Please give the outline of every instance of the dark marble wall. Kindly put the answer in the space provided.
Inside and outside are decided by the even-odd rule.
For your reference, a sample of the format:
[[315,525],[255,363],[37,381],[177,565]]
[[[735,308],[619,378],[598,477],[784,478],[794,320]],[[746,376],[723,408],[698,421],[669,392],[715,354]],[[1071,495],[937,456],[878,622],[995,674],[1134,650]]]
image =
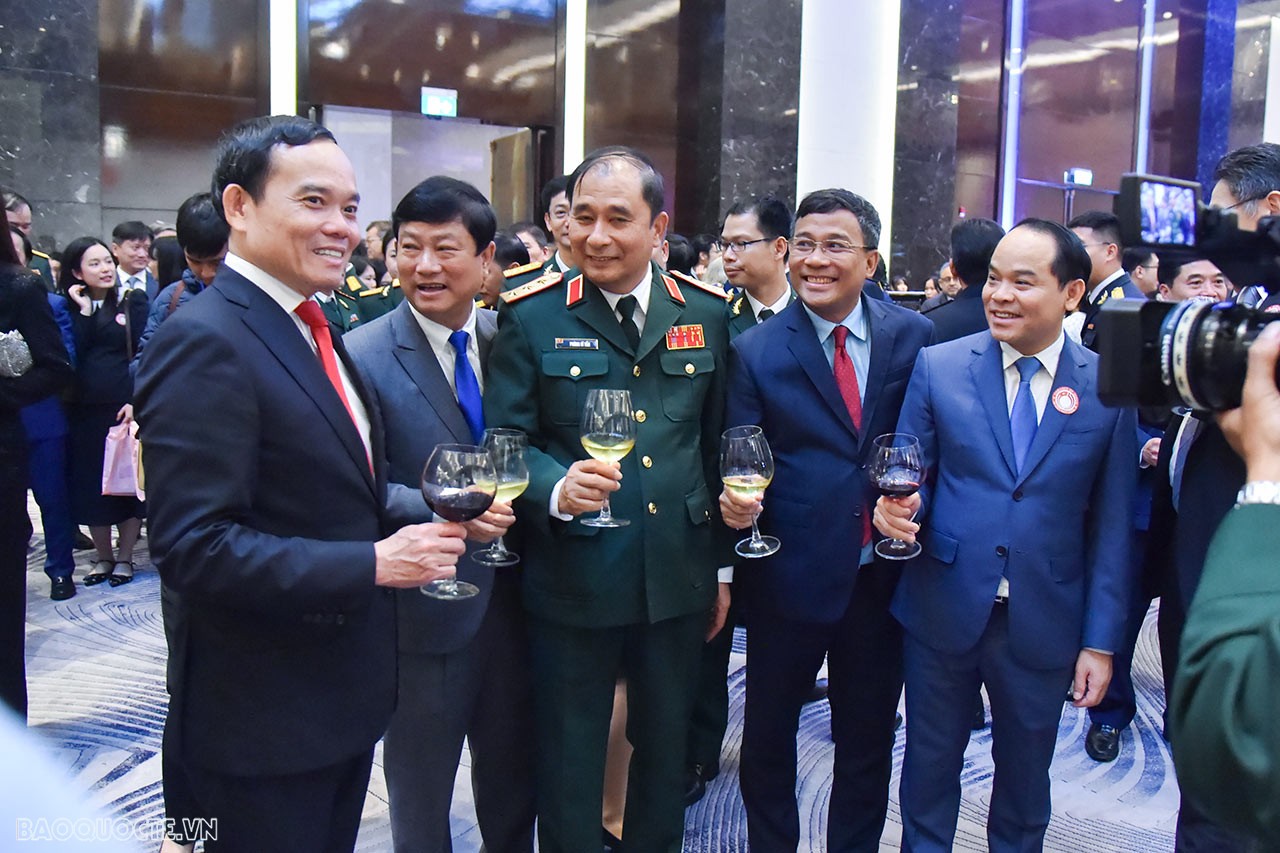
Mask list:
[[12,188],[30,200],[34,208],[32,237],[37,246],[48,250],[61,247],[80,234],[97,234],[101,231],[98,57],[96,4],[75,0],[43,0],[29,3],[6,3],[0,28],[0,103],[4,104],[5,118],[0,123],[0,184]]
[[1271,48],[1270,14],[1280,14],[1280,4],[1272,0],[1260,3],[1241,3],[1238,14],[1240,26],[1236,34],[1231,100],[1232,107],[1227,150],[1259,142],[1263,136],[1268,68]]

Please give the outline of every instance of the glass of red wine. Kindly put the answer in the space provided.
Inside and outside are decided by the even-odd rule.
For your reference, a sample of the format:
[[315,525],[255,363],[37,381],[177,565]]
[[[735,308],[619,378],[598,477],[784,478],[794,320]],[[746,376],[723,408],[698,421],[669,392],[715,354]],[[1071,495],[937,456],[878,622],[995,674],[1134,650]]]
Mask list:
[[[434,448],[423,470],[421,487],[424,498],[434,513],[447,521],[460,523],[477,518],[487,510],[494,500],[497,488],[497,478],[492,457],[486,448],[472,445],[442,444]],[[457,600],[477,595],[479,591],[475,585],[449,578],[434,581],[422,587],[421,592],[428,596],[444,600]]]
[[[919,439],[911,434],[892,433],[879,436],[874,439],[875,454],[870,467],[870,476],[882,494],[890,498],[905,498],[917,492],[924,476]],[[875,553],[884,559],[903,560],[917,556],[922,550],[920,545],[895,539],[884,539],[875,546]]]

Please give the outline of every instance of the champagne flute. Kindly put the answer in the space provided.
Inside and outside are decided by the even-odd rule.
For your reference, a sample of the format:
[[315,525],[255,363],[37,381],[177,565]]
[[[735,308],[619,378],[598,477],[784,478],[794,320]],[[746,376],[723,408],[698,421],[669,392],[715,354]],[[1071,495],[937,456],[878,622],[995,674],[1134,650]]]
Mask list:
[[[774,462],[770,448],[761,428],[755,425],[731,427],[722,434],[720,461],[720,470],[723,484],[729,490],[748,499],[759,499],[774,476]],[[751,536],[738,542],[735,548],[736,553],[747,558],[761,558],[777,552],[781,546],[780,540],[773,536],[762,536],[758,528],[757,517],[753,516]]]
[[[424,468],[421,487],[424,498],[435,514],[451,522],[465,522],[482,515],[493,502],[497,487],[497,479],[492,458],[485,448],[471,445],[441,444],[433,450]],[[445,600],[459,600],[477,595],[479,591],[475,585],[450,578],[434,581],[420,588],[423,594]]]
[[[525,457],[528,443],[526,434],[519,430],[492,428],[485,431],[484,445],[492,457],[497,479],[495,500],[509,503],[522,494],[528,486],[529,472]],[[511,566],[519,563],[521,558],[506,549],[502,536],[498,537],[488,549],[475,553],[472,559],[485,565],[497,567]]]
[[[635,424],[630,393],[626,390],[602,389],[591,389],[588,394],[582,417],[580,433],[583,447],[592,458],[606,462],[620,461],[633,449],[635,441]],[[602,508],[597,516],[581,521],[586,526],[608,528],[630,525],[630,520],[614,518],[611,513],[609,498],[606,492]]]
[[[904,498],[916,493],[924,477],[920,441],[911,434],[889,433],[874,438],[875,455],[870,468],[870,477],[884,496],[895,498]],[[917,556],[922,550],[920,545],[895,539],[884,539],[876,545],[875,552],[884,559],[903,560]]]

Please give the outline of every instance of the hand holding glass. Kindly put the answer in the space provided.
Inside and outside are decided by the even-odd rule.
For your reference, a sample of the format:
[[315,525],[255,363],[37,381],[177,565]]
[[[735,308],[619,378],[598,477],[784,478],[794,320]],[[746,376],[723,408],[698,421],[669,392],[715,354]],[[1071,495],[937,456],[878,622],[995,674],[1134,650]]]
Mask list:
[[[635,423],[630,394],[628,390],[592,389],[588,394],[582,417],[580,434],[583,447],[592,458],[606,462],[620,461],[630,453],[635,443]],[[607,492],[599,516],[582,520],[583,525],[604,528],[625,526],[630,524],[630,520],[613,518]]]
[[[874,439],[875,455],[871,463],[870,476],[883,495],[890,498],[904,498],[916,493],[924,477],[920,443],[914,435],[892,433],[879,436]],[[922,550],[920,545],[895,539],[885,539],[876,545],[875,552],[884,559],[903,560],[917,556]]]
[[[424,468],[421,487],[424,498],[435,514],[451,522],[467,522],[482,515],[492,504],[497,490],[497,479],[491,454],[485,448],[471,445],[441,444],[433,450]],[[434,581],[421,588],[421,592],[431,597],[447,600],[454,600],[471,597],[479,593],[478,588],[472,584],[451,578]]]
[[[748,499],[760,499],[774,474],[774,463],[770,448],[761,428],[757,426],[738,426],[725,431],[722,435],[720,466],[722,481],[727,489]],[[758,530],[757,517],[753,516],[751,536],[737,543],[735,550],[741,557],[760,558],[776,553],[780,548],[780,540],[772,536],[762,536]]]
[[[509,503],[522,494],[528,486],[529,472],[525,457],[528,444],[526,434],[518,430],[494,428],[485,431],[484,445],[492,457],[496,475],[496,500]],[[502,535],[487,549],[474,554],[473,558],[476,562],[496,567],[517,565],[521,558],[505,548]]]

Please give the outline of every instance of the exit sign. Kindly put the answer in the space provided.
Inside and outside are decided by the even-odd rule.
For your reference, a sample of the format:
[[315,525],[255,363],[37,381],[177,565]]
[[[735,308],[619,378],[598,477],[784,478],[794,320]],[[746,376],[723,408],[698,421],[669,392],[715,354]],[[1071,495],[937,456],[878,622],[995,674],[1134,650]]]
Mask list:
[[421,91],[421,113],[428,116],[451,117],[457,117],[458,90],[422,86]]

